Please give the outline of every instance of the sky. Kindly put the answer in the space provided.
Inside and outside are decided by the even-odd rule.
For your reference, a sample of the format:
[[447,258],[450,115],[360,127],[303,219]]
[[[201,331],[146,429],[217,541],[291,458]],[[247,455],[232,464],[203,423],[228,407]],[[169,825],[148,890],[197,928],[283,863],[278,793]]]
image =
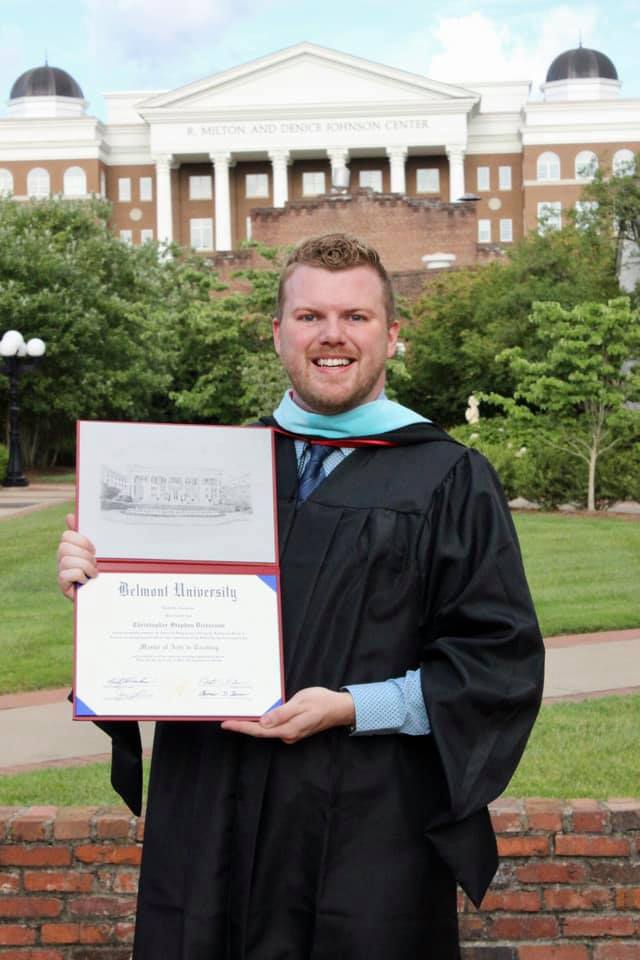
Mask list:
[[67,70],[77,80],[90,104],[88,112],[105,120],[105,91],[171,89],[303,41],[307,41],[445,82],[458,83],[475,80],[532,80],[535,94],[554,56],[579,44],[601,50],[613,60],[623,84],[621,96],[640,97],[640,68],[637,55],[640,44],[640,1],[634,0],[553,3],[546,0],[494,0],[482,3],[452,0],[445,4],[419,0],[326,0],[322,3],[294,0],[57,0],[0,0],[0,114],[4,113],[12,84],[23,71],[47,62]]

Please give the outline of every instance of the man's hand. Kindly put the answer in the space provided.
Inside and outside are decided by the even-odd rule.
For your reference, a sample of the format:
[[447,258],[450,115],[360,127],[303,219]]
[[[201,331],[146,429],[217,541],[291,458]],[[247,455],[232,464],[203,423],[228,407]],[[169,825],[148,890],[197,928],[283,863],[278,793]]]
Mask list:
[[278,738],[291,745],[304,738],[336,726],[352,726],[355,721],[355,709],[351,695],[347,692],[335,692],[322,687],[313,687],[299,691],[283,706],[275,708],[262,716],[259,721],[226,720],[220,725],[223,729],[248,735],[259,738]]
[[63,594],[69,599],[73,598],[75,584],[83,584],[89,579],[97,576],[98,572],[95,562],[95,548],[89,540],[75,530],[75,518],[74,514],[67,514],[66,521],[68,530],[63,533],[57,554],[58,558],[58,584]]

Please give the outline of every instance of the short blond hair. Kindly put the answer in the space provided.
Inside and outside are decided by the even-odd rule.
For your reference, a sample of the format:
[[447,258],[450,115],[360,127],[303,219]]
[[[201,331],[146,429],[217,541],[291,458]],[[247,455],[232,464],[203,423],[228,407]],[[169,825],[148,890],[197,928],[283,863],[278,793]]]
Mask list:
[[387,325],[391,324],[395,318],[395,299],[390,277],[383,265],[377,251],[361,239],[347,233],[334,233],[309,238],[299,243],[289,255],[281,273],[277,295],[276,317],[281,321],[284,304],[286,282],[297,265],[304,265],[334,271],[344,270],[360,266],[370,266],[378,275],[382,283]]

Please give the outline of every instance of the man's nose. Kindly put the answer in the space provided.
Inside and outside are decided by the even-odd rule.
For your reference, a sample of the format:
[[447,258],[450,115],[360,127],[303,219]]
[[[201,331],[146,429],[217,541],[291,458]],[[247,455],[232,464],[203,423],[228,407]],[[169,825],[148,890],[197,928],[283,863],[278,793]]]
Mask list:
[[344,326],[340,317],[336,315],[328,315],[325,319],[322,329],[321,337],[323,342],[328,343],[335,343],[344,342],[345,339]]

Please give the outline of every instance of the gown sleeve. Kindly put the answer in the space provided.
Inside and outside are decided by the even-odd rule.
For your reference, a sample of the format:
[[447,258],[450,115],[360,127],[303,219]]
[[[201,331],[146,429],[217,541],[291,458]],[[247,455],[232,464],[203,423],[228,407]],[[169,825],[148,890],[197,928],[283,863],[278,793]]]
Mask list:
[[140,816],[142,809],[143,770],[142,763],[142,746],[139,725],[134,721],[94,721],[101,730],[111,737],[112,745],[111,784],[113,788],[122,798],[126,804],[136,816]]
[[[112,742],[111,785],[135,815],[140,816],[142,809],[143,770],[142,759],[142,744],[139,726],[136,721],[93,721],[95,725],[110,737]],[[73,702],[73,690],[67,697],[69,702]]]
[[477,451],[466,450],[436,491],[425,535],[426,560],[423,634],[425,639],[421,667],[422,688],[448,796],[447,807],[433,827],[464,821],[480,812],[505,789],[515,771],[540,706],[544,672],[544,647],[524,572],[516,532],[499,481],[488,463]]

